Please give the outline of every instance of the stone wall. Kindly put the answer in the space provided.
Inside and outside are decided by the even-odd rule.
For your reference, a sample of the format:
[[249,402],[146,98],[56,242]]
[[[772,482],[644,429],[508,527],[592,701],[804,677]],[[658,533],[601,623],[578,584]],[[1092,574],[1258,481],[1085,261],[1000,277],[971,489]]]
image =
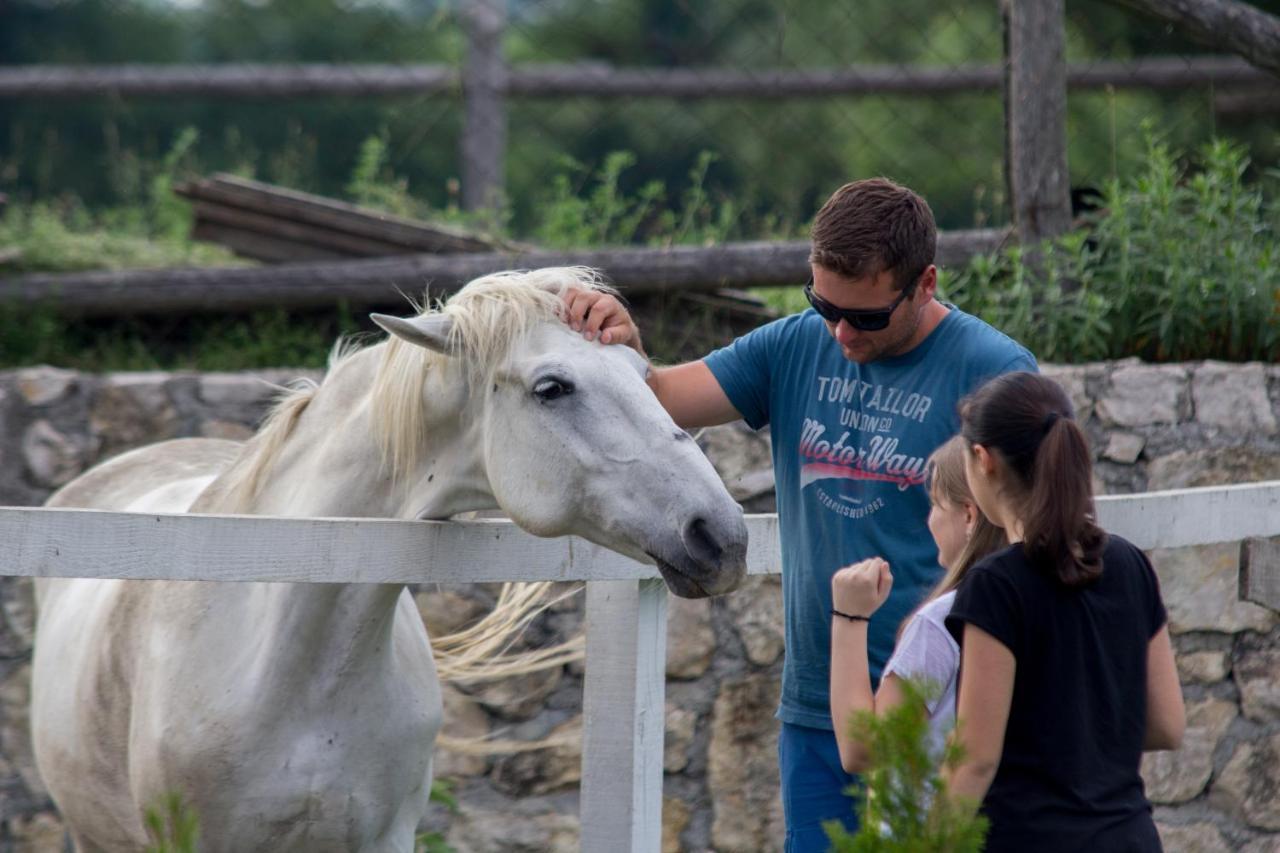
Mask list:
[[[1237,546],[1224,545],[1153,552],[1168,607],[1188,709],[1188,735],[1180,752],[1150,755],[1142,767],[1168,851],[1280,851],[1280,616],[1236,598]],[[736,851],[779,850],[783,819],[777,795],[775,709],[782,660],[781,591],[777,578],[752,578],[745,589],[715,601],[670,600],[663,849]],[[1070,390],[1096,450],[1098,491],[1116,493],[1280,478],[1280,366],[1210,364],[1152,366],[1128,362],[1045,369]],[[134,374],[95,376],[38,368],[0,373],[0,504],[33,505],[91,464],[130,447],[174,436],[246,437],[269,403],[273,383],[296,377],[296,372],[272,371],[256,375]],[[509,683],[447,692],[447,731],[456,736],[493,735],[524,740],[553,736],[557,745],[530,753],[485,757],[440,752],[437,775],[452,780],[458,808],[434,807],[425,828],[441,832],[456,851],[576,851],[583,667],[576,664]],[[65,836],[32,764],[26,728],[33,626],[28,582],[0,578],[0,851],[62,851]],[[773,509],[768,438],[733,424],[698,436],[734,493],[753,512]],[[433,632],[449,630],[475,617],[492,598],[492,588],[480,586],[418,590],[421,613]],[[558,604],[530,631],[531,644],[568,636],[581,627],[580,596]]]

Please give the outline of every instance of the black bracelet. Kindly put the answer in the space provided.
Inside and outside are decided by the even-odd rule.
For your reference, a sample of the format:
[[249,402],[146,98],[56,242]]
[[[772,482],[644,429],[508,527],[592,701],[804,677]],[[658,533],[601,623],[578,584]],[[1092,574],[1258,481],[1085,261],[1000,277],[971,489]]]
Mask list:
[[850,614],[834,609],[833,608],[830,612],[832,616],[837,616],[852,621],[856,621],[869,622],[869,617],[865,616]]

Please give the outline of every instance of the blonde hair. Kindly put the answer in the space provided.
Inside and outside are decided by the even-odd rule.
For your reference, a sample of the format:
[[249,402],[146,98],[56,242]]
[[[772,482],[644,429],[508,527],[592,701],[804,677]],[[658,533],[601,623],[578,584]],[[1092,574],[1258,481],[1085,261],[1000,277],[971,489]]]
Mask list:
[[[960,507],[967,505],[976,506],[975,500],[968,486],[965,470],[965,455],[969,452],[967,443],[963,436],[957,434],[936,449],[926,462],[930,502],[937,505]],[[963,549],[953,565],[949,567],[941,580],[903,622],[903,626],[926,604],[957,588],[974,564],[989,554],[1008,545],[1004,530],[993,523],[978,510],[974,526]]]

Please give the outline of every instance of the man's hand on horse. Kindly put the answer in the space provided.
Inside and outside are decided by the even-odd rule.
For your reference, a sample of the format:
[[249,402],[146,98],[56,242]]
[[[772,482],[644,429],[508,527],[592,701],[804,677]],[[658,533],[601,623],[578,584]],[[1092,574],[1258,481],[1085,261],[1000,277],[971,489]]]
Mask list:
[[587,340],[598,340],[606,344],[621,344],[630,346],[644,356],[639,331],[626,307],[618,297],[605,292],[570,289],[565,294],[566,313],[565,320],[572,329],[581,332]]

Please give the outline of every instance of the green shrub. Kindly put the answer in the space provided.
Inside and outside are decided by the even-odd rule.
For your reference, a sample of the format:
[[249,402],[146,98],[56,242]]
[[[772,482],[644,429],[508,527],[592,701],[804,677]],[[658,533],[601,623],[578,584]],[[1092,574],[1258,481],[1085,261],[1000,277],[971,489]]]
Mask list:
[[1268,201],[1261,187],[1244,183],[1249,161],[1244,149],[1224,141],[1211,142],[1201,152],[1199,169],[1191,172],[1168,147],[1149,136],[1146,169],[1132,179],[1108,182],[1103,207],[1087,228],[1041,247],[1035,258],[1019,247],[975,260],[956,274],[947,276],[942,288],[949,299],[1024,343],[1044,362],[1077,362],[1135,356],[1154,362],[1208,359],[1274,361],[1280,354],[1280,330],[1276,327],[1280,293],[1280,205]]
[[184,801],[180,793],[172,792],[159,798],[158,802],[147,808],[144,815],[144,822],[148,838],[146,853],[197,853],[199,836],[198,819],[194,811]]
[[870,712],[860,712],[846,723],[853,735],[866,744],[870,764],[862,776],[862,784],[850,790],[858,798],[859,830],[851,835],[839,821],[828,821],[824,826],[836,853],[979,853],[986,836],[987,819],[974,813],[971,806],[951,801],[941,776],[942,769],[957,766],[963,757],[959,746],[950,742],[941,756],[930,753],[928,737],[928,717],[925,702],[928,688],[909,680],[903,682],[904,703],[879,717]]

